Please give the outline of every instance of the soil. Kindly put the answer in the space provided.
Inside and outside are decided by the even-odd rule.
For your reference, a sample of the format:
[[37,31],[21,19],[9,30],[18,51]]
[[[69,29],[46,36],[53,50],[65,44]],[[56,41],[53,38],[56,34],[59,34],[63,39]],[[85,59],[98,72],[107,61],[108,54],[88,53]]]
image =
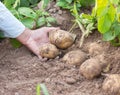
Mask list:
[[[17,48],[12,47],[8,39],[3,40],[0,44],[0,95],[35,95],[36,93],[36,88],[37,84],[39,84],[44,83],[46,86],[48,90],[50,95],[109,95],[103,91],[102,88],[102,84],[103,82],[105,77],[101,75],[99,77],[95,78],[92,80],[88,80],[83,77],[80,73],[79,70],[79,66],[72,66],[62,62],[61,60],[64,54],[69,51],[79,49],[83,51],[90,56],[89,57],[93,57],[95,56],[89,54],[88,49],[89,44],[96,42],[102,46],[103,50],[106,55],[105,58],[106,62],[110,64],[110,68],[109,69],[106,73],[111,74],[120,74],[120,60],[119,62],[120,54],[120,48],[112,46],[109,42],[105,42],[101,40],[102,36],[96,31],[89,35],[89,37],[85,39],[83,46],[80,48],[78,48],[79,44],[79,39],[81,35],[79,29],[75,29],[74,33],[78,34],[78,36],[74,45],[67,49],[62,51],[64,53],[59,58],[48,60],[44,62],[40,60],[24,46],[21,47],[16,49]],[[61,11],[64,12],[57,17],[64,18],[62,24],[58,24],[61,28],[62,29],[69,30],[71,26],[71,22],[70,15],[65,11]],[[57,15],[59,14],[56,11]]]

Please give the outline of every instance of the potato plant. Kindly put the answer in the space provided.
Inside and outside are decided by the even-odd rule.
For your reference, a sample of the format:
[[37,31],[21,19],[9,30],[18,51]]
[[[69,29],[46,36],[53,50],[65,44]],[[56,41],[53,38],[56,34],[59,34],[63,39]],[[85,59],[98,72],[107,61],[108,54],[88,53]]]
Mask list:
[[98,30],[103,36],[103,40],[106,41],[110,41],[110,43],[111,43],[115,46],[119,46],[120,44],[120,14],[119,16],[120,12],[120,1],[118,0],[96,0],[95,5],[96,6],[92,9],[92,13],[90,14],[83,14],[83,18],[87,19],[85,20],[91,20],[89,19],[94,18],[95,20],[95,22],[93,22],[97,24],[94,24],[94,27],[96,27]]
[[90,0],[69,0],[71,1],[65,0],[58,0],[58,1],[57,5],[63,8],[68,9],[69,9],[71,13],[74,17],[74,21],[73,19],[74,24],[73,25],[69,31],[70,33],[76,26],[79,27],[82,33],[82,35],[80,39],[79,47],[81,47],[84,41],[84,38],[88,36],[92,31],[92,30],[96,28],[94,26],[95,22],[94,24],[95,21],[94,16],[90,16],[92,17],[89,16],[90,20],[89,18],[89,20],[84,18],[82,15],[83,14],[79,14],[80,10],[80,7],[86,6],[86,7],[90,6],[94,4],[94,0],[88,1]]

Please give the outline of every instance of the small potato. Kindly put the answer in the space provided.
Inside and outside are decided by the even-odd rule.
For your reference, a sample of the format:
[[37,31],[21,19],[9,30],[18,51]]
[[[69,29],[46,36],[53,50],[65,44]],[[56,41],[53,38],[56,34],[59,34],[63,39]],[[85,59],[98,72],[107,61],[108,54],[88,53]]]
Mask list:
[[40,46],[40,54],[42,57],[49,58],[54,58],[58,56],[59,55],[59,51],[56,47],[56,46],[52,44],[46,43],[47,44],[42,44],[44,45]]
[[105,80],[104,79],[103,86],[102,87],[104,91],[108,93],[108,95],[120,95],[120,75],[116,74],[110,74],[112,75],[108,75]]
[[62,60],[67,63],[73,65],[80,65],[86,60],[87,56],[85,53],[80,50],[73,50],[75,51],[71,51],[64,55],[63,59]]
[[80,72],[84,77],[88,79],[92,79],[97,76],[100,75],[101,71],[102,71],[102,67],[99,60],[94,58],[92,58],[87,60],[83,63],[82,64],[80,67]]
[[76,36],[75,34],[72,34],[66,31],[62,30],[55,30],[57,31],[53,31],[49,32],[49,39],[51,43],[55,45],[59,48],[61,49],[65,49],[69,47],[74,43]]

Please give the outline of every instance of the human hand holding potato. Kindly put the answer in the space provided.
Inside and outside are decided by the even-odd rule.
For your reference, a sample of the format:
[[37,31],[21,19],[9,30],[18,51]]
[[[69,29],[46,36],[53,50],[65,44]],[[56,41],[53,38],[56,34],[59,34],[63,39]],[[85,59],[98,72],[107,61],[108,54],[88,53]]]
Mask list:
[[39,47],[44,44],[47,43],[49,43],[48,32],[50,32],[54,30],[58,30],[60,28],[50,27],[42,27],[44,28],[40,28],[35,30],[26,29],[21,35],[16,38],[27,47],[35,54],[41,59],[42,59],[41,55],[39,53]]

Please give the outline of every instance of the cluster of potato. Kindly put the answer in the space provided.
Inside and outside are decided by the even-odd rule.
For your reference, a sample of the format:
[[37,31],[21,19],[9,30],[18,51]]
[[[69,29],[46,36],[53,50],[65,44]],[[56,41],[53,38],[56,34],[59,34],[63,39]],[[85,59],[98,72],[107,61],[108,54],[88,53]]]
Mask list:
[[49,37],[50,43],[46,43],[46,44],[40,46],[40,55],[43,57],[50,58],[54,58],[58,56],[60,54],[59,49],[66,49],[73,45],[74,41],[75,41],[76,35],[63,30],[56,30],[49,32]]
[[[105,55],[104,52],[103,48],[98,44],[97,43],[93,43],[89,45],[88,51],[91,56],[92,54],[92,57],[88,59],[88,55],[84,52],[79,49],[80,50],[76,50],[70,51],[63,56],[62,61],[71,65],[75,65],[80,66],[80,68],[79,70],[81,75],[82,75],[87,79],[92,79],[100,75],[104,68],[108,66],[109,64],[105,62],[104,55]],[[57,30],[55,31],[51,31],[49,34],[49,39],[51,43],[44,44],[44,45],[40,47],[40,54],[42,57],[53,58],[54,58],[60,54],[60,50],[58,49],[66,49],[73,45],[73,44],[75,40],[76,36],[66,31],[62,30]],[[120,75],[116,74],[111,74],[113,75],[107,75],[106,79],[104,80],[102,88],[110,95],[120,95]]]

